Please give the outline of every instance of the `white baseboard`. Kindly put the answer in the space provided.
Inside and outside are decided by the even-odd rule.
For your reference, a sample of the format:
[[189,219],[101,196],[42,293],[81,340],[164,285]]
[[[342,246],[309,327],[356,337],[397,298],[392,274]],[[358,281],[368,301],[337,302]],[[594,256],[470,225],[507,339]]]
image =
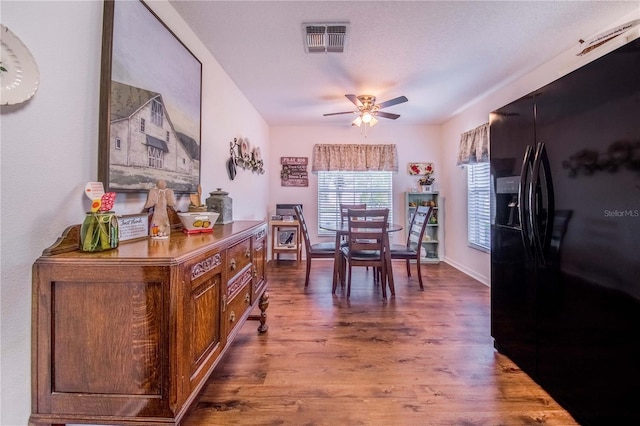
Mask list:
[[469,276],[477,280],[488,287],[490,287],[490,277],[485,276],[467,268],[445,256],[444,261],[448,264]]

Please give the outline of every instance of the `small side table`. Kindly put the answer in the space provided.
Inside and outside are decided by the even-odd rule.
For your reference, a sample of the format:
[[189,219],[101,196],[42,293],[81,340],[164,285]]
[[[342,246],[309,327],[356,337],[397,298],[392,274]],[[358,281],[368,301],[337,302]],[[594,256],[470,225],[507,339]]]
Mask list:
[[302,252],[301,229],[300,224],[297,220],[289,221],[282,221],[276,220],[270,222],[272,241],[272,255],[274,259],[279,261],[282,253],[295,255],[298,262],[300,262],[302,258]]

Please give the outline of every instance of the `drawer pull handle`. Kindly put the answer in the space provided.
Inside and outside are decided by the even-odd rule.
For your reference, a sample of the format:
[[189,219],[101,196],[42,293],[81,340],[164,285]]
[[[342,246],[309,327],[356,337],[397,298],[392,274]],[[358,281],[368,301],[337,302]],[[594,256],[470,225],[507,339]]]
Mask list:
[[250,249],[247,249],[245,253],[245,257],[248,258],[250,258],[251,254],[251,253]]
[[236,316],[234,311],[231,311],[229,316],[229,320],[232,324],[233,323],[235,322],[235,318]]
[[231,270],[235,270],[237,266],[236,264],[236,260],[235,259],[231,259],[230,262],[230,268]]
[[250,295],[248,291],[245,295],[245,301],[248,305],[250,302]]
[[257,268],[254,268],[253,273],[254,278],[258,276],[258,273]]

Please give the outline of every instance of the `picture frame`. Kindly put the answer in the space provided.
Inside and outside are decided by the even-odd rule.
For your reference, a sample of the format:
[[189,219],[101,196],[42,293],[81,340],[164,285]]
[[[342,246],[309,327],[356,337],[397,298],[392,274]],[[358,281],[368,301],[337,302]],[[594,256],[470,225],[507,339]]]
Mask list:
[[280,228],[278,231],[277,248],[292,248],[292,249],[297,247],[297,228]]
[[433,173],[434,166],[432,162],[410,162],[407,167],[407,171],[409,175],[416,176],[425,175],[429,175]]
[[143,1],[104,0],[99,122],[98,178],[104,185],[106,191],[123,192],[147,192],[161,179],[176,193],[196,193],[200,180],[201,158],[201,108],[202,64],[197,58]]
[[134,240],[148,237],[149,233],[149,213],[142,213],[140,214],[131,214],[118,216],[119,234],[119,241],[122,242],[130,240]]

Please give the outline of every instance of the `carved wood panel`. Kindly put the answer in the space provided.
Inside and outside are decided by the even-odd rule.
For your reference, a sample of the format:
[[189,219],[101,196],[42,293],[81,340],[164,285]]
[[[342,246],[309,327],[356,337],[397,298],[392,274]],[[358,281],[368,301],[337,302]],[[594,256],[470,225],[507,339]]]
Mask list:
[[253,243],[254,257],[254,277],[253,288],[252,303],[258,299],[256,299],[261,293],[263,288],[266,283],[266,264],[267,252],[266,227],[257,233]]
[[191,299],[191,332],[187,338],[191,343],[191,350],[192,374],[196,373],[200,365],[220,341],[220,291],[222,279],[222,273],[218,272],[199,286],[192,294]]
[[[52,289],[52,321],[54,358],[52,390],[59,393],[108,393],[138,395],[159,395],[161,391],[161,375],[166,373],[160,364],[160,330],[162,318],[162,299],[161,282],[129,282],[125,283],[67,282],[54,282]],[[78,368],[89,363],[93,368]],[[87,318],[93,319],[88,323]]]

